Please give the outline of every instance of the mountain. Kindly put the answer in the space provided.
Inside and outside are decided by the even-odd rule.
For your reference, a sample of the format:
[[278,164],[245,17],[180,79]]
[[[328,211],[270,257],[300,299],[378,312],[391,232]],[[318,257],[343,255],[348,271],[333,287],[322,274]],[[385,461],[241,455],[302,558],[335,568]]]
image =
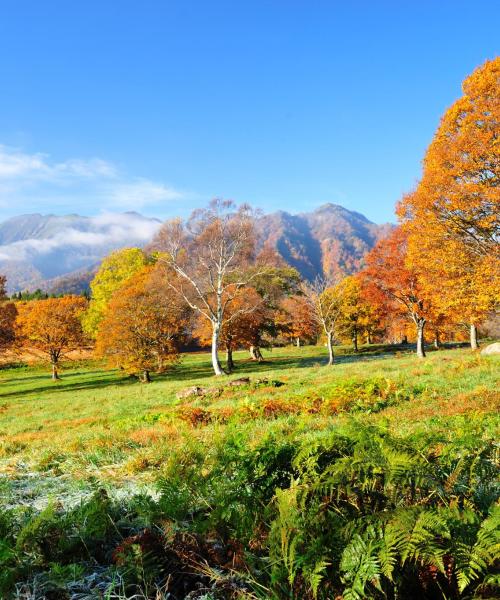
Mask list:
[[[94,217],[84,217],[77,215],[62,216],[33,214],[14,217],[0,224],[0,273],[7,275],[9,292],[27,289],[61,287],[61,277],[63,282],[71,274],[69,286],[75,285],[74,279],[80,279],[83,285],[87,285],[92,272],[102,259],[113,250],[127,246],[142,246],[149,242],[161,225],[160,220],[148,218],[134,212],[114,214],[105,214]],[[74,288],[80,290],[82,285]]]
[[286,261],[300,272],[302,276],[310,280],[321,274],[333,274],[338,272],[353,273],[362,267],[364,256],[378,240],[386,236],[392,228],[391,224],[376,225],[361,214],[347,209],[339,205],[328,203],[311,212],[294,215],[281,211],[264,216],[259,219],[258,226],[260,237],[269,246],[277,250]]
[[[159,220],[148,218],[133,212],[87,217],[72,215],[61,216],[33,214],[14,217],[0,224],[0,273],[7,275],[9,292],[40,288],[57,293],[79,293],[86,290],[103,257],[113,250],[129,246],[143,246],[150,242],[162,224]],[[276,249],[288,263],[296,268],[306,279],[312,279],[321,273],[354,272],[360,269],[365,255],[381,237],[385,236],[393,226],[389,224],[381,225],[374,224],[362,215],[335,204],[326,204],[311,212],[296,214],[280,211],[262,216],[257,220],[257,228],[261,244]]]

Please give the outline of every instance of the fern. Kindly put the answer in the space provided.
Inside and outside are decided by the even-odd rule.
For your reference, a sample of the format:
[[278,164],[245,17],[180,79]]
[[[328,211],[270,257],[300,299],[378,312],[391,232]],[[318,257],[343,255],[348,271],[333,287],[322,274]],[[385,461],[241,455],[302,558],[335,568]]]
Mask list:
[[325,572],[330,564],[327,560],[323,558],[316,563],[313,568],[311,572],[305,573],[306,579],[312,593],[314,599],[318,598],[318,593],[319,587],[325,576]]
[[496,505],[491,509],[490,514],[482,523],[477,534],[476,540],[472,547],[468,548],[466,554],[467,560],[457,565],[457,577],[459,589],[462,592],[474,581],[484,574],[489,566],[493,565],[494,561],[500,556],[500,506]]
[[293,482],[289,490],[277,490],[276,501],[277,501],[278,517],[273,526],[275,534],[278,534],[280,542],[280,558],[286,570],[289,585],[293,586],[297,571],[297,563],[296,558],[297,546],[300,541],[299,531],[300,515],[297,504],[299,489],[296,482]]
[[381,574],[381,567],[378,555],[379,545],[376,540],[367,540],[357,533],[345,549],[342,556],[341,562],[342,580],[346,587],[343,593],[344,600],[362,600],[368,597],[366,591],[367,587],[371,586],[380,591],[382,591],[380,584]]

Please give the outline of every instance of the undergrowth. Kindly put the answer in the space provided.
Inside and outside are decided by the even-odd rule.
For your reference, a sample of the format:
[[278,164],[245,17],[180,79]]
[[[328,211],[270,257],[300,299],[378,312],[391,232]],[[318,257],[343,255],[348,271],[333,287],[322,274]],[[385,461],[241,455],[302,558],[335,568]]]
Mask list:
[[[122,409],[77,400],[78,384],[48,392],[61,402],[52,422],[46,418],[49,434],[38,443],[35,410],[44,411],[43,394],[6,400],[3,427],[14,422],[13,411],[17,408],[17,432],[1,435],[9,476],[0,481],[0,597],[7,600],[180,599],[412,600],[497,598],[499,594],[500,516],[499,511],[497,394],[494,389],[494,363],[472,355],[444,353],[425,364],[403,357],[368,365],[347,364],[330,371],[313,366],[270,370],[268,378],[284,382],[282,386],[250,385],[180,402],[174,392],[191,382],[161,383],[147,391],[121,383],[90,392],[124,399]],[[150,488],[130,487],[128,494],[119,493],[122,487],[146,476]],[[27,445],[6,451],[14,443]],[[96,379],[109,377],[96,370]],[[52,441],[57,426],[62,434]]]

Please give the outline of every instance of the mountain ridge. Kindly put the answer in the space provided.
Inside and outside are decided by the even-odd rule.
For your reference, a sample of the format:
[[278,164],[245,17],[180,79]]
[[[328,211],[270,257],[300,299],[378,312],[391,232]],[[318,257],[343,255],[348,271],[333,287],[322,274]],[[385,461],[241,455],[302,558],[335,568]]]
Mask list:
[[[111,213],[93,217],[86,217],[75,214],[61,215],[33,213],[14,217],[0,223],[0,273],[7,275],[9,292],[39,288],[60,293],[85,291],[102,258],[115,249],[130,246],[147,246],[161,225],[160,220],[144,216],[134,211],[120,213]],[[293,213],[282,210],[260,216],[255,223],[261,245],[273,248],[306,279],[313,279],[320,274],[351,273],[361,269],[365,255],[381,237],[386,236],[393,224],[375,224],[362,214],[334,203],[326,203],[309,212]]]
[[365,255],[379,239],[387,235],[392,228],[392,224],[375,224],[360,213],[347,209],[339,204],[327,203],[310,212],[304,212],[293,215],[284,211],[279,211],[266,215],[260,219],[259,227],[263,238],[282,255],[284,259],[308,279],[312,279],[321,274],[332,275],[336,272],[352,273],[360,269]]

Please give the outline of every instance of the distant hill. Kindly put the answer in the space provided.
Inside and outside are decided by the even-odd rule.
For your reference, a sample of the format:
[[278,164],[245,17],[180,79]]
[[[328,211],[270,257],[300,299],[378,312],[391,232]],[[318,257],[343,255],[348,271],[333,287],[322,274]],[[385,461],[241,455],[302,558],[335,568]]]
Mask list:
[[[88,217],[73,215],[60,216],[34,214],[15,217],[0,224],[0,273],[7,275],[9,292],[38,288],[57,293],[80,293],[86,290],[102,259],[113,250],[129,246],[143,246],[150,242],[161,225],[160,220],[148,218],[134,212]],[[362,215],[335,204],[326,204],[313,211],[294,215],[281,210],[258,218],[257,227],[261,243],[276,249],[287,262],[294,267],[308,280],[322,273],[346,272],[351,273],[360,269],[365,255],[381,237],[387,235],[393,225],[376,225]]]
[[42,285],[41,288],[52,294],[61,295],[72,294],[79,295],[90,292],[90,284],[97,272],[100,265],[100,262],[88,268],[84,268],[80,270],[45,281]]
[[[115,249],[128,246],[143,246],[150,240],[161,225],[160,220],[148,218],[134,212],[113,214],[105,214],[94,217],[84,217],[77,215],[62,216],[33,214],[14,217],[0,224],[0,272],[8,277],[8,288],[10,292],[27,289],[60,287],[63,292],[67,286],[80,290],[88,284],[89,275],[105,256]],[[79,279],[80,285],[74,284]]]
[[328,203],[311,212],[294,215],[281,211],[263,216],[259,221],[258,226],[261,236],[265,243],[276,249],[287,262],[294,267],[306,278],[310,280],[321,274],[333,274],[340,271],[349,274],[358,271],[362,266],[363,258],[379,239],[386,236],[392,228],[391,224],[376,225],[361,214],[347,209],[339,205]]

